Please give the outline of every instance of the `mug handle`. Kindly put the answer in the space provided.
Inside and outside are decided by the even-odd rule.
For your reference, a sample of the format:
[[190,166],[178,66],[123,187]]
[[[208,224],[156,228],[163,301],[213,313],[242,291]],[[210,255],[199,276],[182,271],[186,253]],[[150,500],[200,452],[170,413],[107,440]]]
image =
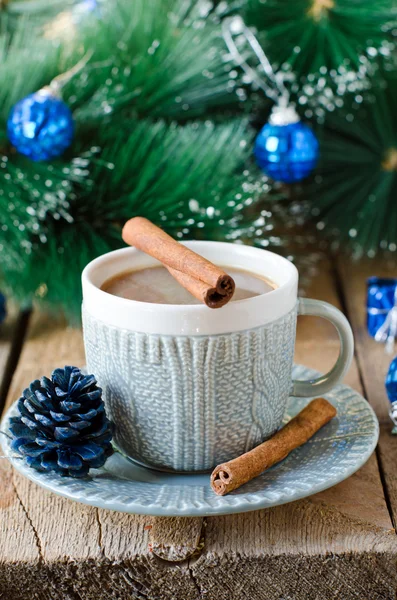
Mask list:
[[316,316],[324,318],[331,322],[335,327],[338,333],[340,341],[340,350],[338,358],[332,369],[326,374],[312,380],[303,381],[293,380],[292,395],[300,397],[309,397],[320,396],[324,394],[341,381],[349,368],[353,357],[354,347],[354,342],[352,330],[348,321],[341,311],[332,305],[323,301],[303,298],[299,298],[298,303],[298,315],[305,315]]

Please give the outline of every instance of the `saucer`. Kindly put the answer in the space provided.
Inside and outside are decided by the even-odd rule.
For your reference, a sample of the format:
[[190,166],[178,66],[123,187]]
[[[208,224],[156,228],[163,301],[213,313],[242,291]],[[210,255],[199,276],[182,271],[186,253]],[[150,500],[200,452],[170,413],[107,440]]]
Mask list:
[[[146,514],[156,516],[201,516],[237,513],[275,506],[300,499],[324,490],[349,477],[367,461],[376,446],[379,434],[378,422],[374,412],[365,399],[350,387],[340,384],[325,396],[338,410],[337,416],[304,445],[294,451],[283,461],[239,489],[223,497],[216,495],[209,486],[209,474],[173,474],[145,468],[117,453],[113,454],[101,469],[92,469],[89,476],[82,479],[62,477],[54,473],[40,473],[29,467],[11,451],[9,438],[0,435],[4,452],[16,470],[43,488],[75,501],[101,508],[130,513]],[[311,399],[290,397],[285,417],[284,424],[304,408]],[[308,379],[318,376],[317,372],[303,366],[295,365],[293,372],[294,379]],[[16,402],[7,412],[2,422],[2,430],[8,434],[9,419],[17,414]]]

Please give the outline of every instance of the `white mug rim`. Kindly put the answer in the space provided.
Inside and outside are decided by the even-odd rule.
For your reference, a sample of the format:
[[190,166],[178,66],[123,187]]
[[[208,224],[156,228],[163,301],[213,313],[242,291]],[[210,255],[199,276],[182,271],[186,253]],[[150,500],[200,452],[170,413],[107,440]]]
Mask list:
[[[204,305],[159,304],[122,298],[103,291],[100,287],[106,280],[126,270],[120,267],[120,263],[126,263],[127,259],[141,267],[159,264],[156,260],[132,247],[127,247],[107,253],[96,258],[86,265],[82,273],[83,307],[91,316],[109,325],[131,331],[162,335],[209,335],[229,333],[258,327],[277,320],[295,308],[297,297],[298,272],[294,264],[282,256],[261,248],[234,243],[196,240],[180,242],[213,262],[216,257],[231,253],[230,263],[269,277],[277,284],[277,288],[265,294],[232,302],[220,309],[211,309]],[[250,268],[251,260],[264,269]],[[106,278],[98,274],[106,272]],[[237,257],[242,263],[236,264]],[[95,283],[95,275],[100,278]],[[223,260],[219,264],[226,264]],[[276,270],[278,275],[274,276]]]

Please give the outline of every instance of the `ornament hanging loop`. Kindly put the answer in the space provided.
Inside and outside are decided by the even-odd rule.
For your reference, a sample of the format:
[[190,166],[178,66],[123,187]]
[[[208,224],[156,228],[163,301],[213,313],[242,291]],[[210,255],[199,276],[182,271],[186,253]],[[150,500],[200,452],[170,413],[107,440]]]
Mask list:
[[[223,37],[233,59],[244,71],[250,79],[254,82],[265,92],[266,96],[273,100],[281,109],[286,109],[290,104],[289,93],[283,82],[276,75],[265,53],[258,40],[250,28],[246,26],[243,20],[240,16],[236,16],[224,20],[222,26]],[[247,42],[257,58],[267,79],[262,78],[255,69],[251,67],[238,48],[235,40],[242,37]]]
[[[270,177],[276,181],[287,183],[296,183],[309,175],[317,163],[319,148],[318,139],[308,126],[300,122],[300,118],[294,106],[290,101],[290,95],[282,80],[281,74],[275,73],[265,52],[251,29],[247,27],[241,17],[232,17],[223,22],[222,27],[224,39],[234,63],[242,68],[250,80],[263,90],[266,96],[274,102],[268,123],[263,126],[256,138],[254,152],[258,166]],[[259,66],[251,66],[253,54],[259,62]],[[242,49],[245,41],[246,47]]]
[[43,88],[43,91],[48,92],[55,96],[60,97],[61,95],[61,89],[76,75],[85,67],[93,55],[93,50],[91,49],[71,68],[67,71],[57,76],[51,81],[49,85]]

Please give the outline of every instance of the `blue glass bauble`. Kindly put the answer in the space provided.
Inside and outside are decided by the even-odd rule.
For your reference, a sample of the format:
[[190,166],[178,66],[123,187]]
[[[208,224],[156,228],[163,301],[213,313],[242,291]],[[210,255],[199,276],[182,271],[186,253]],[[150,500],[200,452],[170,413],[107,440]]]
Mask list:
[[72,143],[74,132],[74,124],[72,114],[68,106],[59,98],[53,95],[51,91],[41,90],[26,97],[17,103],[11,110],[7,123],[8,139],[17,151],[35,161],[49,160],[60,156]]
[[308,176],[316,165],[319,154],[319,144],[314,132],[306,125],[299,121],[284,125],[278,125],[267,123],[261,130],[256,139],[254,152],[259,167],[269,176],[276,181],[287,183],[297,182]]

